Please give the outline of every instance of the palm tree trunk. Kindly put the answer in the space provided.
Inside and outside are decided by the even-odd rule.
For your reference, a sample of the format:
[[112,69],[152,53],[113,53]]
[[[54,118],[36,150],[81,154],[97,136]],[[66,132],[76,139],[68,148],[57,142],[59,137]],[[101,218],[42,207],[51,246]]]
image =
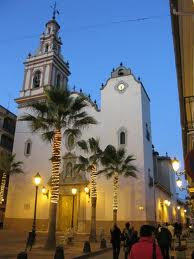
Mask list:
[[92,169],[91,176],[91,222],[90,237],[90,241],[95,242],[96,242],[96,210],[97,194],[96,184],[97,176],[97,169],[95,164]]
[[52,157],[51,162],[52,160],[52,166],[51,185],[51,196],[50,200],[49,217],[48,230],[48,234],[45,246],[45,248],[50,249],[54,249],[56,246],[56,225],[57,205],[59,197],[59,174],[61,158],[60,154],[61,150],[61,130],[55,130],[54,141],[53,139]]
[[118,181],[118,173],[115,172],[113,178],[113,224],[116,224],[117,222],[117,218],[118,202],[118,186],[119,188]]
[[3,173],[1,181],[0,194],[0,204],[4,203],[3,202],[4,196],[5,187],[6,183],[6,177],[7,175],[4,171]]

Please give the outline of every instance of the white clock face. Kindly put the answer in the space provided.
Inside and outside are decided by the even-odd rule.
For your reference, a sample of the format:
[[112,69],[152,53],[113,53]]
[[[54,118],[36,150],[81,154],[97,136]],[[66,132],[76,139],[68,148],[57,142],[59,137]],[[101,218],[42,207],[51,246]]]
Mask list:
[[122,83],[117,86],[117,87],[119,91],[123,91],[125,89],[125,85]]

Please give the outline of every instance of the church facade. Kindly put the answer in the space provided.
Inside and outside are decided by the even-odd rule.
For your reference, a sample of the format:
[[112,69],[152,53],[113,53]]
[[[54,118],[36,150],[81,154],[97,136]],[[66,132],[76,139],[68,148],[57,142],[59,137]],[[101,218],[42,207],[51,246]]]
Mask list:
[[[117,147],[124,147],[128,154],[134,155],[135,159],[134,163],[138,169],[137,178],[120,178],[119,187],[118,223],[123,224],[128,220],[136,227],[146,222],[150,223],[155,221],[155,208],[153,178],[153,166],[150,113],[150,100],[141,82],[135,78],[130,69],[120,64],[111,74],[101,89],[101,105],[100,109],[88,98],[89,105],[88,112],[98,121],[97,125],[89,127],[82,132],[81,138],[86,140],[91,137],[98,138],[102,149],[111,144]],[[42,195],[41,186],[49,187],[49,182],[51,175],[51,146],[47,143],[42,141],[40,135],[32,133],[27,122],[22,122],[18,120],[16,124],[16,130],[13,151],[16,155],[17,160],[23,161],[25,174],[10,177],[5,223],[5,228],[18,228],[27,230],[31,229],[34,207],[35,187],[33,183],[34,176],[38,171],[43,179],[38,194],[37,217],[37,227],[41,230],[47,229],[49,206],[49,195]],[[24,82],[19,96],[16,100],[18,107],[18,118],[25,113],[29,113],[28,104],[35,101],[44,99],[44,87],[67,87],[70,72],[68,62],[65,62],[61,54],[61,47],[62,43],[59,34],[60,27],[54,18],[46,24],[45,31],[40,39],[40,46],[35,55],[29,54],[25,62]],[[72,139],[63,137],[62,144],[62,158],[60,178],[60,195],[57,216],[57,229],[62,232],[71,226],[73,201],[72,188],[76,188],[77,192],[74,198],[74,227],[80,232],[89,232],[91,205],[89,193],[85,193],[85,187],[89,186],[90,178],[87,172],[76,174],[73,169],[80,152]],[[98,176],[97,183],[97,230],[103,228],[108,232],[112,222],[112,212],[113,180],[102,176]]]

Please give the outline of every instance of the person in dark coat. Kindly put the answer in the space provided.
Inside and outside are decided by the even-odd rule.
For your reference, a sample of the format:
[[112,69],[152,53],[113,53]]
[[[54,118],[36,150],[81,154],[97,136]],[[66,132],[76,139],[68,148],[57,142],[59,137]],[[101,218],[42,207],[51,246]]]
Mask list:
[[118,259],[119,257],[120,251],[121,235],[121,230],[119,228],[115,223],[112,230],[111,228],[110,234],[111,232],[111,240],[113,251],[113,259]]
[[169,252],[169,250],[171,246],[172,236],[169,230],[165,227],[161,227],[161,229],[157,236],[158,245],[159,245],[164,259],[170,259]]
[[131,239],[133,231],[134,230],[130,227],[130,223],[128,221],[125,225],[125,226],[124,230],[123,228],[122,239],[125,242],[123,243],[124,249],[125,259],[127,259],[130,251],[131,245]]

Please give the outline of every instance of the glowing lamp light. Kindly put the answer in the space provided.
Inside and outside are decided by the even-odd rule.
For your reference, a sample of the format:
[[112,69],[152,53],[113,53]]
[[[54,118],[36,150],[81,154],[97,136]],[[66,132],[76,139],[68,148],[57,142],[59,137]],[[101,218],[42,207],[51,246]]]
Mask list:
[[142,211],[144,210],[144,207],[143,206],[139,206],[139,210]]
[[41,177],[39,173],[37,173],[34,178],[34,182],[37,187],[41,182]]
[[87,187],[84,188],[86,194],[89,194],[89,188]]
[[168,200],[164,200],[164,204],[167,205],[168,205]]
[[187,211],[185,208],[184,210],[185,214]]
[[43,186],[42,190],[42,194],[46,194],[47,192],[46,187]]
[[176,159],[176,156],[172,161],[172,166],[174,171],[177,172],[178,171],[180,167],[180,163],[179,160]]
[[176,181],[177,186],[180,188],[182,187],[182,181],[179,176],[178,179]]
[[180,210],[180,206],[177,206],[177,209]]
[[171,204],[171,202],[169,200],[167,205],[170,206]]
[[76,195],[77,191],[77,189],[76,188],[72,188],[72,194],[75,195]]

